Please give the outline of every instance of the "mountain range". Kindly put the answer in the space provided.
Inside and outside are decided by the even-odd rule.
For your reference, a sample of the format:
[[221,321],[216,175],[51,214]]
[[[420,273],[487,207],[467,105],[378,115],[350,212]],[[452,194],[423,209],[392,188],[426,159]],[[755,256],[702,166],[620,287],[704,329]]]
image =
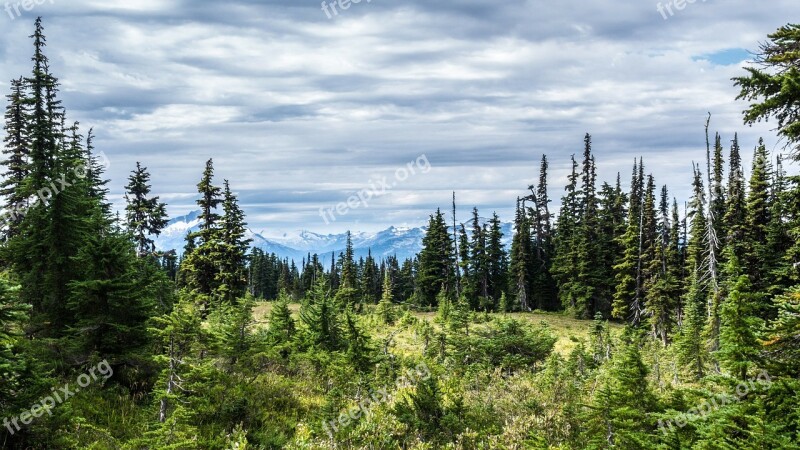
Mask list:
[[[331,255],[343,252],[346,246],[347,233],[331,234],[325,235],[306,230],[302,230],[290,233],[271,233],[267,230],[257,231],[248,228],[247,238],[252,239],[251,247],[259,248],[267,253],[274,253],[282,259],[287,258],[294,261],[298,264],[310,254],[318,254],[324,266],[329,264]],[[364,232],[350,232],[356,259],[367,256],[369,252],[378,260],[394,255],[401,261],[414,257],[422,250],[422,240],[426,233],[426,227],[399,227],[391,226],[384,230],[372,233]],[[180,255],[183,251],[186,233],[198,231],[200,223],[200,211],[194,211],[186,215],[172,218],[167,226],[155,240],[156,248],[161,251],[174,250]],[[507,248],[510,247],[513,223],[504,223],[502,229],[504,236],[503,241]]]

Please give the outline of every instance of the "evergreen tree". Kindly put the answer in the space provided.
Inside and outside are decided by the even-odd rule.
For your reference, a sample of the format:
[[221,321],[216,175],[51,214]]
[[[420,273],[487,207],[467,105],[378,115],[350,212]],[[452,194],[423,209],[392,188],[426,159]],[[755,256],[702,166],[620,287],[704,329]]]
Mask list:
[[641,251],[642,221],[642,206],[644,195],[644,184],[643,165],[641,161],[634,164],[629,201],[627,225],[625,232],[620,239],[620,245],[623,250],[618,263],[614,267],[616,274],[615,279],[617,284],[613,303],[612,316],[618,319],[633,320],[641,313],[637,305],[641,305],[642,297]]
[[[745,253],[743,263],[756,291],[761,291],[766,287],[766,283],[764,270],[768,263],[769,254],[767,244],[767,237],[770,220],[770,200],[771,196],[770,191],[773,173],[768,153],[762,138],[755,150],[746,204],[746,220]],[[762,305],[761,310],[762,315],[766,312]]]
[[11,80],[11,94],[7,95],[8,103],[5,115],[5,126],[6,136],[4,140],[5,145],[3,151],[5,158],[1,163],[7,170],[3,173],[4,179],[0,186],[0,195],[5,199],[3,221],[6,228],[5,233],[7,238],[15,236],[18,232],[25,210],[28,206],[28,200],[24,195],[25,190],[24,183],[28,175],[29,153],[29,115],[25,90],[24,79]]
[[783,168],[781,155],[777,155],[775,172],[772,182],[770,204],[770,221],[767,227],[767,232],[764,259],[765,264],[762,270],[766,281],[764,289],[768,294],[779,295],[792,286],[792,278],[793,268],[789,254],[793,245],[792,239],[790,235],[791,218],[789,204],[790,195],[787,188],[786,176]]
[[149,197],[152,188],[149,183],[150,175],[145,167],[142,167],[137,161],[136,168],[128,178],[129,182],[126,188],[125,198],[127,203],[126,208],[126,223],[128,230],[133,236],[137,252],[139,257],[155,252],[155,245],[151,236],[158,236],[168,223],[165,203],[159,202],[159,197]]
[[289,344],[295,336],[296,332],[296,325],[291,315],[291,311],[289,308],[289,296],[286,291],[282,291],[279,295],[278,300],[273,306],[268,319],[269,323],[268,335],[271,341],[277,344]]
[[427,232],[422,242],[423,248],[419,256],[419,271],[417,282],[420,298],[419,298],[421,306],[436,306],[438,292],[443,292],[449,296],[454,293],[453,254],[453,244],[442,212],[438,210],[430,219]]
[[340,255],[341,277],[341,281],[336,292],[335,301],[338,306],[344,308],[349,306],[354,307],[360,303],[361,299],[359,293],[357,280],[358,278],[358,267],[353,260],[354,256],[353,246],[350,232],[348,230],[347,235],[345,252]]
[[[533,308],[540,309],[543,305],[531,303],[532,299],[530,288],[532,275],[531,270],[533,265],[531,249],[530,223],[528,217],[524,208],[520,206],[520,202],[518,198],[514,225],[515,231],[512,239],[510,269],[510,290],[516,299],[516,306],[522,311],[529,311]],[[462,232],[462,236],[466,237],[466,234]]]
[[699,270],[692,270],[689,285],[684,301],[685,309],[683,323],[676,340],[676,352],[680,363],[691,371],[697,380],[701,379],[705,374],[705,367],[709,358],[703,334],[706,321],[706,309],[704,288],[699,278]]
[[564,308],[570,311],[574,314],[581,315],[581,311],[579,287],[577,283],[578,276],[577,243],[579,214],[579,194],[577,184],[578,176],[577,169],[578,165],[573,156],[571,173],[568,178],[569,182],[565,189],[566,193],[562,199],[561,209],[557,220],[555,242],[555,254],[553,264],[553,275],[557,283],[560,301]]
[[393,295],[393,287],[391,277],[388,271],[387,271],[384,277],[383,288],[383,294],[380,301],[377,306],[376,310],[376,314],[384,324],[389,325],[394,324],[395,318],[394,310],[392,301]]
[[237,198],[231,191],[228,180],[224,180],[224,184],[222,205],[224,214],[221,220],[219,232],[219,271],[216,276],[217,285],[215,289],[218,297],[231,304],[244,295],[247,285],[247,252],[249,245],[252,240],[245,237],[247,231],[244,214],[238,204]]
[[486,248],[486,254],[488,266],[488,271],[489,291],[491,299],[491,310],[495,310],[499,304],[500,298],[506,290],[508,268],[507,255],[502,241],[503,235],[501,228],[502,225],[497,214],[495,212],[489,223],[489,229]]
[[474,287],[475,293],[473,297],[467,299],[469,303],[470,309],[475,310],[488,305],[489,289],[489,264],[487,256],[486,239],[486,233],[481,223],[477,208],[473,208],[472,229],[470,244],[469,261],[469,272],[471,279],[470,284]]
[[375,304],[379,301],[381,288],[380,275],[380,271],[371,253],[371,249],[369,249],[367,257],[364,262],[364,268],[361,274],[361,286],[360,290],[363,295],[365,304]]
[[580,299],[576,301],[578,307],[575,311],[576,317],[587,319],[593,317],[599,306],[606,302],[600,298],[598,288],[601,283],[601,273],[599,269],[603,263],[598,259],[601,254],[598,239],[598,201],[596,191],[596,166],[592,150],[591,136],[587,133],[584,140],[584,154],[581,177],[581,193],[578,208],[578,219],[576,246],[577,276],[576,283],[573,287],[573,293]]
[[648,277],[645,283],[645,312],[648,317],[654,337],[660,340],[665,347],[667,346],[673,318],[674,298],[677,282],[674,277],[674,273],[670,270],[668,265],[672,259],[670,254],[672,247],[670,240],[670,234],[671,226],[669,216],[669,208],[667,187],[663,186],[661,193],[660,208],[659,206],[660,217],[658,221],[654,246],[652,253],[653,257],[648,263]]
[[800,99],[800,92],[797,88],[800,83],[800,56],[796,50],[800,42],[800,24],[787,24],[768,36],[769,40],[762,44],[755,58],[756,65],[744,68],[749,75],[734,78],[735,86],[742,88],[736,100],[744,100],[752,102],[744,113],[745,124],[751,124],[772,118],[777,120],[779,135],[787,139],[787,145],[791,147],[796,159],[800,148],[800,121],[798,121],[798,99]]
[[[623,251],[621,240],[626,230],[626,195],[622,192],[619,173],[618,175],[615,188],[604,182],[600,192],[600,205],[597,223],[597,250],[600,254],[599,260],[614,262],[618,260]],[[598,276],[597,297],[599,301],[596,306],[595,316],[598,312],[605,318],[611,317],[612,311],[612,302],[616,289],[614,264],[602,264],[597,268]]]
[[201,296],[200,301],[204,304],[204,308],[208,308],[211,297],[217,285],[216,277],[219,272],[220,249],[219,242],[220,227],[219,223],[220,217],[216,209],[223,200],[221,196],[221,188],[213,184],[213,162],[210,158],[206,163],[201,180],[197,186],[200,197],[197,201],[200,211],[200,230],[191,236],[192,240],[196,237],[198,241],[194,250],[186,256],[181,266],[181,270],[185,273],[187,288]]
[[549,208],[548,179],[548,172],[549,164],[547,158],[544,154],[540,164],[539,181],[535,189],[531,186],[531,199],[534,204],[530,218],[533,235],[526,239],[534,239],[531,245],[532,255],[532,261],[528,263],[530,271],[530,294],[533,303],[537,309],[552,310],[560,309],[561,305],[558,299],[556,286],[552,274],[552,268],[554,253],[552,222],[552,218]]
[[800,287],[795,287],[775,299],[777,314],[776,319],[770,322],[765,333],[764,346],[764,356],[769,366],[769,372],[775,376],[782,375],[797,378],[800,374]]
[[328,293],[327,281],[321,276],[314,285],[309,303],[304,304],[300,312],[300,319],[304,326],[304,341],[307,348],[330,351],[341,350],[343,346],[343,341],[341,325],[339,315]]
[[738,135],[735,135],[730,151],[727,189],[726,200],[727,201],[724,221],[724,225],[726,232],[726,238],[725,247],[731,249],[732,253],[741,261],[744,257],[744,251],[746,227],[746,203],[745,180],[741,163],[740,149],[738,141]]
[[612,361],[610,367],[601,379],[599,388],[595,391],[592,405],[585,424],[585,434],[590,438],[585,448],[611,448],[642,449],[651,448],[651,432],[655,427],[655,420],[651,417],[658,407],[657,401],[647,382],[648,370],[643,361],[637,343],[630,342],[625,344],[619,353]]
[[727,271],[731,276],[730,292],[721,308],[720,315],[720,331],[718,356],[723,366],[742,381],[746,381],[751,368],[755,367],[761,346],[758,340],[764,323],[757,315],[759,305],[762,301],[763,294],[752,291],[752,285],[747,275],[741,273],[738,260],[733,256],[728,263],[729,267]]
[[146,266],[154,263],[143,261],[137,263],[133,246],[125,235],[118,234],[92,238],[73,260],[73,264],[80,268],[80,278],[69,284],[70,292],[68,306],[76,319],[70,341],[82,357],[94,354],[115,363],[148,345],[147,321],[155,314],[156,277],[164,274],[148,272]]

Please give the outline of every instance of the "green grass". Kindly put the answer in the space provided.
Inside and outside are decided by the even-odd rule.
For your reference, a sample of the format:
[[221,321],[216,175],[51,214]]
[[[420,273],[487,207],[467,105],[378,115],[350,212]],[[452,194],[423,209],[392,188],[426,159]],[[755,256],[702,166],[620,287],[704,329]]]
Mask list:
[[[563,355],[568,354],[577,344],[581,340],[587,340],[592,321],[576,319],[562,313],[556,313],[535,311],[530,313],[510,313],[505,316],[537,325],[546,324],[558,339],[555,345],[555,350]],[[418,354],[422,348],[422,344],[411,327],[400,330],[398,325],[389,327],[376,325],[373,335],[382,342],[394,333],[392,344],[393,351],[403,354]],[[258,302],[253,311],[257,326],[266,326],[273,302]],[[414,312],[413,315],[418,319],[427,321],[439,329],[438,325],[434,321],[436,312]],[[295,319],[299,318],[300,303],[291,303],[289,307]],[[622,325],[611,323],[612,332],[617,333],[622,329]],[[501,315],[494,313],[489,316]]]

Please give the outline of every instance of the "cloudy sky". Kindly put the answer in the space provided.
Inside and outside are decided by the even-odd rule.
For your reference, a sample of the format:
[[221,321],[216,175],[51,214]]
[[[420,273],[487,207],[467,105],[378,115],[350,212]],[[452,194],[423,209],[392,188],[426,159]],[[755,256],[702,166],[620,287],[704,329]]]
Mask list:
[[[373,231],[393,225],[419,226],[438,205],[448,210],[452,190],[456,192],[464,218],[474,204],[485,216],[494,211],[511,221],[515,200],[537,176],[539,158],[546,152],[551,162],[551,195],[557,200],[563,189],[571,153],[581,153],[584,133],[592,133],[601,180],[612,181],[621,170],[626,186],[634,157],[643,154],[646,168],[682,202],[687,197],[692,160],[704,160],[703,126],[707,112],[713,113],[712,126],[728,143],[737,130],[747,154],[762,135],[770,148],[782,149],[769,125],[744,127],[740,114],[746,105],[734,100],[737,93],[730,80],[766,36],[785,23],[800,20],[798,0],[698,0],[678,10],[673,0],[662,1],[662,15],[656,1],[514,0],[367,0],[322,8],[318,0],[25,0],[11,0],[0,14],[2,89],[7,92],[8,80],[30,72],[31,32],[36,15],[44,17],[51,67],[62,83],[62,97],[70,118],[95,129],[97,147],[109,157],[112,195],[119,206],[126,175],[139,160],[152,171],[154,191],[168,204],[171,216],[194,210],[195,190],[206,158],[214,158],[219,184],[226,177],[239,195],[253,229],[271,234],[299,229],[330,233],[346,230]],[[374,185],[379,196],[327,222],[319,213]]]

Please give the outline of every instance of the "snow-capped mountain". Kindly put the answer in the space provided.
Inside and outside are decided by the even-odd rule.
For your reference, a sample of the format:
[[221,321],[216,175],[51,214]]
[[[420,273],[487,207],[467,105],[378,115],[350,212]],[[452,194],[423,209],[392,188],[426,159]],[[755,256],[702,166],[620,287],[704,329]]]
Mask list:
[[[332,234],[325,235],[306,230],[290,233],[273,234],[265,230],[258,232],[248,230],[248,238],[252,239],[251,247],[259,248],[268,253],[274,253],[281,258],[293,259],[297,264],[309,254],[317,254],[324,265],[330,264],[331,255],[343,252],[346,245],[346,233]],[[376,233],[352,232],[351,237],[356,258],[366,257],[369,251],[378,260],[394,255],[401,261],[415,256],[422,250],[422,240],[426,232],[426,227],[403,228],[392,226]],[[173,249],[182,254],[185,243],[185,237],[188,232],[198,231],[200,222],[199,217],[201,211],[195,211],[186,215],[171,219],[159,237],[155,239],[156,247],[163,251]],[[503,223],[504,243],[509,248],[512,235],[512,223]]]

